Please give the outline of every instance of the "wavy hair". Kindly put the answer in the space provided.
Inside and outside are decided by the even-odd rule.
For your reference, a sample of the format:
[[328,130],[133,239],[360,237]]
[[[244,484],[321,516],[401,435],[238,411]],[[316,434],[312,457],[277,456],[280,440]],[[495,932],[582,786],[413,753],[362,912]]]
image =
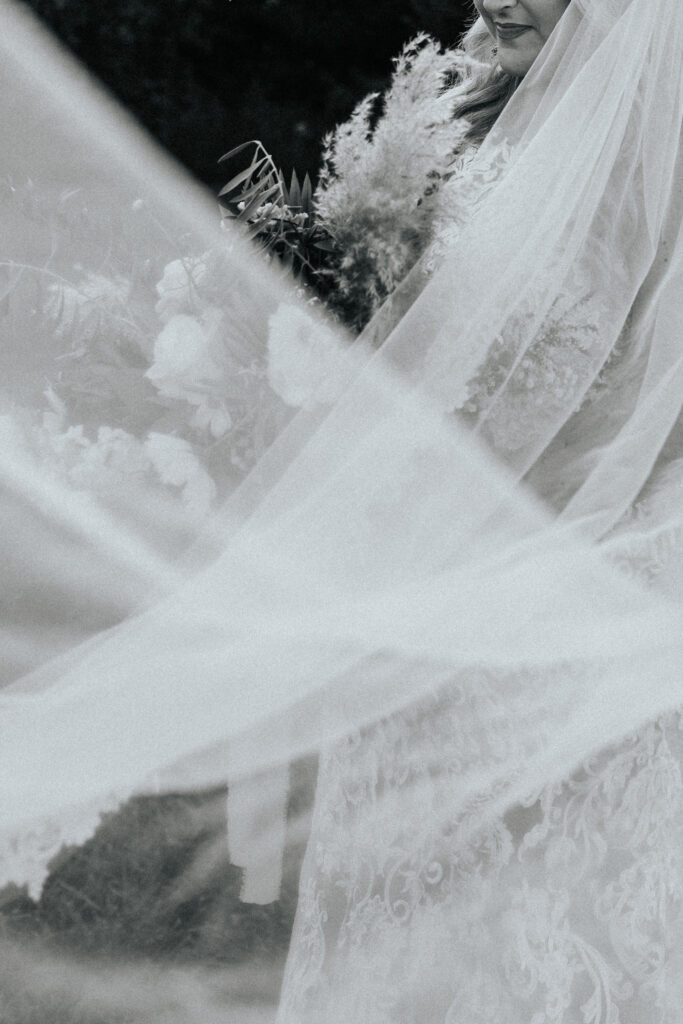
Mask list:
[[462,145],[480,144],[491,129],[522,79],[504,71],[497,63],[491,36],[482,18],[477,18],[461,41],[458,64],[453,80],[455,105],[453,111],[455,119],[464,119],[469,125],[462,139]]

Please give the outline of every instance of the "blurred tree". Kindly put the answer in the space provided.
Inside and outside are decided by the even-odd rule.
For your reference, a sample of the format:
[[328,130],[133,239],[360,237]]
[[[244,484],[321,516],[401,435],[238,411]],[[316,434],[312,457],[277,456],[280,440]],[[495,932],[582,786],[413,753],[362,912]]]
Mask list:
[[462,31],[470,5],[469,0],[349,0],[88,0],[24,0],[136,115],[151,132],[199,178],[215,188],[222,180],[217,158],[239,142],[258,137],[285,169],[318,170],[321,135],[345,118],[362,95],[385,86],[391,70],[391,61],[406,40],[422,28],[452,44]]

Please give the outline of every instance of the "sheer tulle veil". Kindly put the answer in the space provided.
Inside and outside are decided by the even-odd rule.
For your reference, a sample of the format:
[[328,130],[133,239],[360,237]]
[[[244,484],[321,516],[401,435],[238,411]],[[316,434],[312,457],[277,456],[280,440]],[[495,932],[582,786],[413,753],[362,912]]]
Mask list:
[[683,10],[679,0],[572,0],[545,49],[481,148],[443,185],[440,220],[427,252],[358,341],[352,342],[234,231],[218,230],[214,208],[11,3],[3,3],[2,107],[7,141],[2,187],[2,417],[0,535],[3,557],[0,778],[0,877],[38,885],[51,851],[88,834],[101,811],[136,791],[232,781],[233,858],[246,868],[251,899],[267,901],[276,895],[287,763],[395,714],[413,712],[448,687],[459,692],[464,732],[458,783],[434,813],[444,824],[468,814],[461,841],[542,784],[567,777],[582,760],[681,703],[681,409],[683,389],[680,129],[683,99]]

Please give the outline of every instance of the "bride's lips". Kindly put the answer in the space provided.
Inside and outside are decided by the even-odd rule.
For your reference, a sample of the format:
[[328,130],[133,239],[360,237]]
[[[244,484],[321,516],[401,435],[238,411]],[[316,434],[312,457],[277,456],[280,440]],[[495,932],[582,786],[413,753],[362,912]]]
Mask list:
[[533,26],[511,23],[495,23],[496,33],[499,40],[505,41],[514,39],[531,30]]

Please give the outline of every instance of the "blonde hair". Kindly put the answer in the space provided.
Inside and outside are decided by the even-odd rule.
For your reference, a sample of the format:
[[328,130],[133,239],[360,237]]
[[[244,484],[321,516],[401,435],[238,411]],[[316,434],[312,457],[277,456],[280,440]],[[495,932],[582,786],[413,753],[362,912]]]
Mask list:
[[454,84],[458,83],[454,91],[454,118],[466,120],[470,124],[461,140],[464,145],[481,143],[493,126],[522,79],[506,72],[498,65],[491,36],[482,18],[478,18],[462,38]]

